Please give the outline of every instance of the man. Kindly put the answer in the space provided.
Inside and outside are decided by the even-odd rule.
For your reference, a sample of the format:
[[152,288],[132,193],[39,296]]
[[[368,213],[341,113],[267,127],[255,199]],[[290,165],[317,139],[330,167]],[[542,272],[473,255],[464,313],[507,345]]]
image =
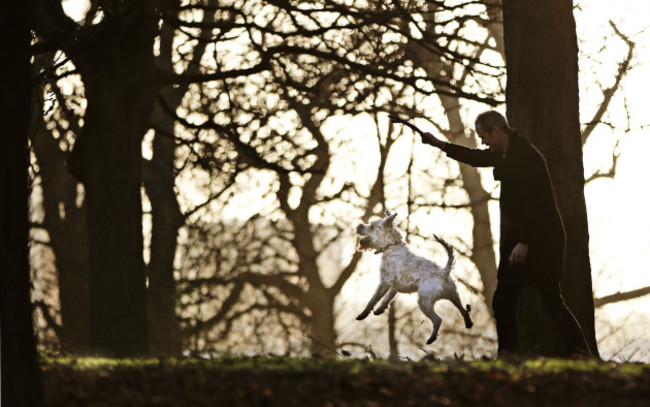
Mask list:
[[510,128],[504,116],[495,111],[487,111],[477,117],[475,125],[478,136],[488,148],[487,150],[471,149],[445,142],[428,133],[422,134],[422,142],[443,150],[450,158],[477,167],[493,167],[494,178],[501,183],[500,209],[501,219],[500,255],[497,275],[498,281],[492,305],[497,328],[499,356],[517,350],[516,306],[518,295],[525,286],[533,286],[539,289],[546,312],[554,321],[567,349],[567,355],[575,354],[590,355],[589,349],[579,324],[566,306],[560,292],[565,241],[565,233],[561,217],[559,213],[545,159],[537,149],[525,138],[518,136],[517,132]]

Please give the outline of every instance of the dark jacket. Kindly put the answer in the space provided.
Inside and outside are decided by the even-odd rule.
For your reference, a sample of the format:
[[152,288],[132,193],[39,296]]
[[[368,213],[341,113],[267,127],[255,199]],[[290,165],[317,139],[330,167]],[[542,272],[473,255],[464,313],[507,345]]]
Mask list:
[[516,243],[524,243],[530,248],[525,264],[544,262],[551,257],[557,262],[557,257],[562,257],[565,243],[565,235],[561,217],[558,210],[546,162],[540,152],[525,138],[513,134],[509,140],[509,147],[505,156],[498,152],[466,148],[458,145],[448,144],[445,150],[449,157],[475,167],[493,167],[494,179],[500,181],[501,187],[500,205],[501,223],[500,252],[500,274]]

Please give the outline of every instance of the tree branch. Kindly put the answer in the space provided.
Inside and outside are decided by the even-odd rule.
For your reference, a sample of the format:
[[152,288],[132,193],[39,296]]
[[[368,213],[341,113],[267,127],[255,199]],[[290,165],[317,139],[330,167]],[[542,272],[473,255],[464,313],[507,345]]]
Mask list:
[[642,288],[613,294],[598,298],[594,298],[594,308],[600,308],[609,304],[626,301],[639,298],[650,294],[650,286]]
[[604,115],[608,108],[613,96],[619,88],[622,80],[629,71],[631,62],[634,54],[635,43],[623,35],[618,29],[614,23],[610,20],[609,22],[617,35],[625,42],[628,47],[627,57],[620,63],[618,72],[615,78],[614,84],[610,88],[603,90],[603,100],[590,122],[586,126],[582,133],[582,143],[583,147],[597,125],[601,122]]
[[261,61],[249,68],[235,69],[227,71],[219,71],[211,73],[202,74],[200,73],[168,74],[168,84],[186,85],[189,84],[223,80],[231,78],[235,78],[243,76],[247,76],[269,70],[271,69],[271,65],[268,59],[263,56]]
[[256,287],[259,287],[265,285],[274,287],[280,290],[286,296],[297,300],[302,303],[306,300],[305,292],[299,287],[289,282],[281,275],[266,275],[250,272],[245,272],[240,274],[237,278],[238,281],[246,282]]

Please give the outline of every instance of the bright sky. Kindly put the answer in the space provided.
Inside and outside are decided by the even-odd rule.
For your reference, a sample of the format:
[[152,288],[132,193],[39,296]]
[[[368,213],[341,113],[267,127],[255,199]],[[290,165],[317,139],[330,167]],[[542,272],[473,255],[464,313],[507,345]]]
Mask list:
[[[592,259],[594,271],[606,268],[608,272],[616,273],[620,282],[597,288],[596,294],[601,295],[646,285],[650,285],[650,273],[647,273],[650,262],[650,212],[646,209],[650,193],[647,188],[647,176],[650,172],[650,161],[646,158],[650,147],[649,129],[641,127],[650,124],[647,109],[647,98],[650,93],[650,46],[650,30],[643,31],[648,25],[646,16],[650,15],[650,2],[638,1],[616,2],[604,0],[589,0],[583,11],[577,14],[579,34],[584,38],[602,38],[602,33],[612,33],[607,20],[613,20],[623,33],[631,36],[636,45],[636,66],[624,81],[622,88],[611,105],[615,114],[611,119],[620,128],[626,126],[624,103],[628,106],[632,131],[626,135],[620,145],[620,157],[615,179],[598,180],[588,185],[586,191],[590,224]],[[585,150],[585,166],[588,170],[600,167],[606,168],[610,161],[614,137],[610,129],[604,126],[591,137],[597,138]],[[610,57],[596,54],[603,43],[596,40],[582,48],[585,52],[594,53],[596,58],[605,61],[612,58],[618,62],[628,50],[621,40],[613,40],[607,50],[616,56]],[[593,113],[594,105],[601,100],[589,92],[582,92],[582,120],[588,120]],[[610,63],[614,70],[619,67]]]
[[[603,33],[612,34],[609,19],[635,43],[635,67],[625,79],[611,106],[614,115],[609,119],[619,128],[627,127],[627,113],[632,131],[626,134],[619,147],[620,156],[615,179],[597,180],[587,185],[586,189],[590,234],[591,259],[596,297],[643,287],[650,286],[650,212],[647,207],[650,196],[647,178],[650,173],[650,160],[646,157],[650,147],[650,119],[647,108],[650,91],[650,25],[646,17],[650,14],[650,2],[642,0],[619,1],[607,0],[587,0],[582,10],[576,13],[578,35],[586,41],[582,48],[584,52],[601,61],[607,62],[610,70],[619,68],[612,61],[621,61],[627,51],[626,45],[617,38],[603,42]],[[650,343],[647,339],[646,327],[650,318],[650,297],[639,300],[607,306],[597,313],[597,329],[602,337],[611,330],[604,325],[612,323],[624,329],[613,335],[601,346],[604,356],[617,355],[621,358],[634,357],[647,361],[650,357]],[[616,138],[621,136],[602,125],[585,150],[584,161],[588,172],[599,167],[606,168],[611,161],[611,151]],[[581,98],[582,121],[589,120],[600,97],[595,93],[583,91]],[[606,78],[612,78],[612,71],[603,69],[597,71],[602,74],[604,83],[610,85]],[[607,318],[609,322],[599,322],[601,316]],[[628,114],[624,108],[627,104]]]

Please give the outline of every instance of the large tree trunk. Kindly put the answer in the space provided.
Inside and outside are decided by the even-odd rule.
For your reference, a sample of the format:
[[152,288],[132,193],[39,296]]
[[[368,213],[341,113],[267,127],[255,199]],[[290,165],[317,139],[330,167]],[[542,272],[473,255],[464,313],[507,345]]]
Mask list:
[[[62,324],[60,342],[63,351],[76,354],[86,354],[88,346],[88,246],[86,224],[86,209],[85,202],[77,206],[78,194],[77,181],[66,169],[64,153],[60,150],[57,142],[45,128],[42,118],[35,115],[33,120],[35,127],[32,137],[32,147],[38,163],[42,182],[44,226],[50,237],[58,278],[61,319]],[[40,112],[41,106],[34,106],[35,112]]]
[[90,341],[91,352],[108,356],[121,357],[141,356],[148,353],[148,344],[142,233],[141,176],[142,159],[140,142],[147,128],[153,104],[160,85],[159,71],[155,68],[152,50],[158,29],[158,18],[148,2],[131,2],[123,6],[117,17],[109,17],[87,35],[85,45],[73,59],[83,77],[88,102],[84,127],[76,143],[70,161],[71,170],[83,182],[86,189],[90,267],[89,281]]
[[[82,355],[88,352],[88,248],[85,199],[80,198],[79,183],[70,173],[66,165],[66,155],[61,149],[58,141],[46,127],[42,116],[43,104],[41,88],[33,93],[32,115],[31,145],[38,164],[43,199],[42,208],[44,213],[43,227],[47,230],[55,257],[55,264],[57,272],[61,322],[59,340],[63,352]],[[35,59],[33,73],[47,68],[52,62],[52,54]],[[67,117],[72,123],[73,117]]]
[[1,404],[5,406],[41,406],[41,389],[34,337],[30,299],[30,282],[28,258],[28,141],[31,86],[30,67],[30,35],[28,19],[31,8],[28,2],[3,2],[0,6],[0,43],[7,54],[0,65],[0,76],[3,90],[0,96],[0,123],[2,127],[0,138],[0,150],[4,154],[0,164],[0,262],[1,357],[2,365]]
[[[568,306],[576,316],[583,329],[589,345],[596,352],[591,274],[588,246],[589,239],[584,191],[584,176],[579,119],[578,56],[576,32],[571,0],[503,0],[504,36],[506,48],[508,117],[512,126],[518,129],[536,145],[547,159],[559,206],[565,225],[567,236],[564,275],[562,281],[562,291]],[[540,329],[530,329],[531,334],[539,335]]]

